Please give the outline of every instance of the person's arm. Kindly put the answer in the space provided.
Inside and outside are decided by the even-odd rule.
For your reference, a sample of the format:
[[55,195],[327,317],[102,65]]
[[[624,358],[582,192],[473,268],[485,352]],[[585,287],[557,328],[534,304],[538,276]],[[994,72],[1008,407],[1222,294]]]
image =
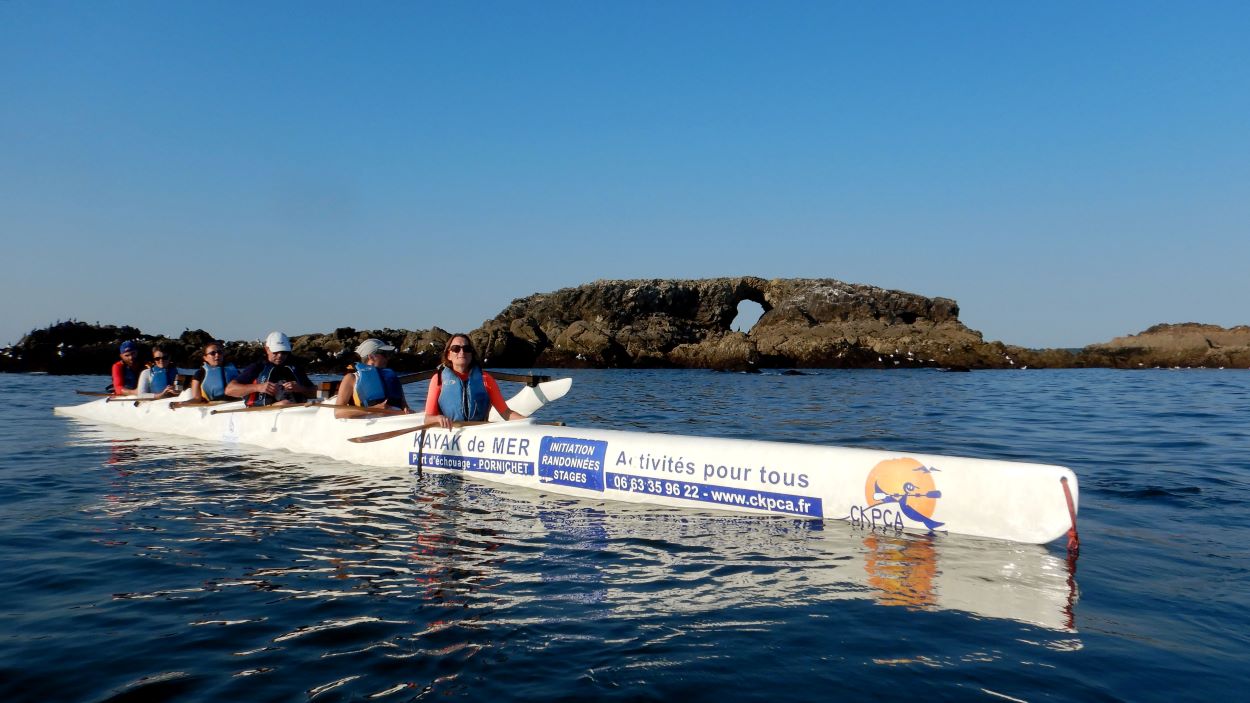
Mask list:
[[247,367],[228,383],[225,389],[225,394],[235,398],[244,398],[251,393],[263,393],[273,396],[277,391],[277,384],[269,383],[253,383],[262,368],[262,362],[252,364]]
[[441,374],[436,374],[430,379],[425,406],[425,422],[438,422],[440,426],[445,429],[451,429],[452,425],[452,421],[447,417],[441,414],[438,404],[438,399],[441,392]]
[[[340,383],[337,393],[335,403],[337,405],[351,405],[356,377],[356,373],[349,373],[344,375]],[[340,419],[353,418],[357,418],[367,414],[355,408],[335,408],[335,417]]]
[[[411,413],[412,409],[407,404],[407,395],[404,394],[404,384],[399,383],[399,377],[390,377],[395,379],[395,386],[399,391],[399,405],[392,405],[392,408],[396,407],[405,412],[403,413]],[[381,403],[385,403],[384,399]]]
[[515,420],[527,418],[526,416],[510,409],[503,398],[497,383],[489,373],[483,371],[483,382],[490,398],[491,404],[504,420]]
[[191,396],[189,401],[194,402],[203,402],[203,397],[201,387],[203,378],[205,373],[202,368],[197,370],[192,379],[190,387],[191,391]]
[[303,395],[308,398],[315,398],[317,394],[317,388],[302,369],[297,367],[295,370],[296,381],[290,388],[285,388],[288,394],[294,393]]
[[124,378],[124,363],[120,361],[115,363],[112,369],[112,375],[113,391],[114,395],[129,395],[134,393],[135,389],[125,385]]
[[135,390],[135,394],[141,397],[150,397],[153,395],[151,391],[151,372],[150,368],[146,368],[140,373]]

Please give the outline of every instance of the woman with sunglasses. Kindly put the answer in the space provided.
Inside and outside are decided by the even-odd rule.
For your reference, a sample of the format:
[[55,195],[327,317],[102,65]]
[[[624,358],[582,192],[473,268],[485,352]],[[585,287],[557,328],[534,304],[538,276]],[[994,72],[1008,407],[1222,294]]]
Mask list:
[[136,394],[142,397],[149,397],[162,398],[178,394],[175,383],[178,369],[173,362],[173,358],[165,347],[158,345],[152,349],[153,359],[153,364],[142,371],[139,376],[136,390]]
[[204,365],[196,371],[191,383],[192,399],[204,401],[222,400],[227,399],[226,388],[238,375],[238,369],[232,364],[223,364],[224,358],[224,343],[218,339],[205,344],[203,350]]
[[505,402],[493,377],[481,368],[471,341],[465,334],[454,334],[448,340],[444,348],[438,374],[431,378],[425,406],[425,417],[427,422],[438,422],[441,427],[450,429],[455,421],[479,421],[487,419],[492,405],[505,420],[522,419],[526,416],[510,409]]

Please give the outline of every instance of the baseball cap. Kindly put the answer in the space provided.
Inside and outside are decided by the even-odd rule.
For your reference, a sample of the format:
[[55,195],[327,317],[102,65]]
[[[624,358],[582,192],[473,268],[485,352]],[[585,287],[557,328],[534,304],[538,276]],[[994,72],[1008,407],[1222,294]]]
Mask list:
[[396,350],[395,347],[375,338],[369,338],[356,347],[356,352],[363,361],[367,356],[381,352],[392,352]]
[[287,335],[277,331],[273,331],[266,337],[265,345],[270,352],[290,352],[292,348],[290,341]]
[[131,352],[135,351],[135,344],[131,341],[127,340],[120,344],[119,353]]

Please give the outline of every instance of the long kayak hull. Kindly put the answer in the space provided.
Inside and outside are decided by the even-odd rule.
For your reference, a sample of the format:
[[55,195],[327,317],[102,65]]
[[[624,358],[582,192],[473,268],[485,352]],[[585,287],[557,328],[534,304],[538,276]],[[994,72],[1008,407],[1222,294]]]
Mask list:
[[[587,498],[762,515],[838,519],[871,528],[971,535],[1041,545],[1065,535],[1073,525],[1080,501],[1076,477],[1070,469],[1052,465],[753,440],[698,437],[545,425],[529,420],[491,423],[448,430],[429,429],[375,442],[355,443],[348,439],[422,424],[421,414],[336,420],[333,409],[310,407],[243,413],[212,413],[226,406],[171,407],[171,401],[109,402],[104,399],[55,409],[58,414],[142,430],[326,456],[355,464],[454,473],[548,492]],[[526,415],[566,393],[572,380],[562,379],[526,388],[508,404]]]

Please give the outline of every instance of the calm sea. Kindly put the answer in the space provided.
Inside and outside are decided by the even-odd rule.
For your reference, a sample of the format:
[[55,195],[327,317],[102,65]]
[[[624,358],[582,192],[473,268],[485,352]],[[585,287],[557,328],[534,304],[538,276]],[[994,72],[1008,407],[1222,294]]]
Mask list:
[[1054,463],[1072,467],[1080,477],[1082,553],[1070,564],[1061,541],[1042,548],[960,537],[872,533],[844,524],[681,511],[577,500],[447,476],[365,468],[318,458],[84,425],[52,414],[50,407],[82,401],[74,389],[99,390],[106,377],[0,376],[0,701],[654,700],[659,701],[1152,701],[1237,699],[1250,684],[1250,371],[1088,370],[949,373],[918,371],[822,371],[803,376],[723,374],[687,371],[576,371],[573,391],[539,417],[593,427],[853,446]]

